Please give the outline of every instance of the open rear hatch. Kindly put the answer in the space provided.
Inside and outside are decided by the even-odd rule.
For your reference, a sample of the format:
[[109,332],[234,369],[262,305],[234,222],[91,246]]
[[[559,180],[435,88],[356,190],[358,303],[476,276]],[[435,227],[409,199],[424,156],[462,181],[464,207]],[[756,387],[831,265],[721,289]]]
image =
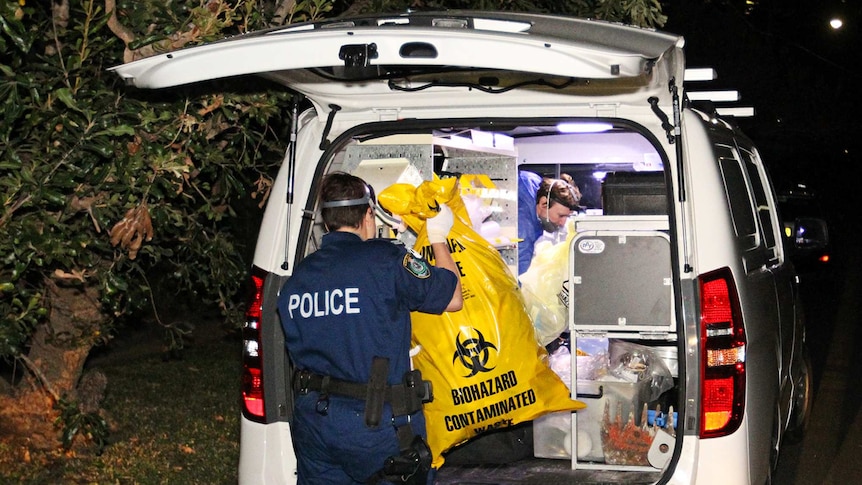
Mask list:
[[345,111],[428,105],[444,89],[453,103],[468,102],[472,105],[500,105],[495,96],[480,96],[476,93],[506,90],[529,81],[538,88],[580,87],[583,99],[567,98],[567,102],[588,102],[600,96],[615,96],[616,102],[643,104],[648,97],[658,97],[664,106],[670,106],[669,84],[684,79],[683,38],[665,33],[604,22],[524,14],[452,11],[443,13],[409,14],[298,24],[238,36],[218,42],[162,54],[111,68],[129,84],[141,88],[163,88],[208,80],[247,75],[263,75],[312,99],[322,117],[333,103]]

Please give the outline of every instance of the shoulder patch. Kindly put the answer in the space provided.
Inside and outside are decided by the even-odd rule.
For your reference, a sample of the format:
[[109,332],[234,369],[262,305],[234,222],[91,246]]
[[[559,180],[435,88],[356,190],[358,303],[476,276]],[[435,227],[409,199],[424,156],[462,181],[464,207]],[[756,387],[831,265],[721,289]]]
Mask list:
[[421,279],[425,279],[431,276],[431,272],[427,262],[423,259],[416,257],[413,253],[409,252],[403,257],[403,265],[406,270],[414,276]]

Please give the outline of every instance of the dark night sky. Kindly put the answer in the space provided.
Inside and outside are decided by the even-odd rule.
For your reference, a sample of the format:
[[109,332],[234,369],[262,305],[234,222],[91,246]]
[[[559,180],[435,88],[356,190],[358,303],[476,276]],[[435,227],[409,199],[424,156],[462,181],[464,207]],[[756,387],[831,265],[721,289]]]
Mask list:
[[[686,37],[687,67],[714,67],[718,73],[718,80],[696,87],[701,90],[737,89],[743,99],[735,105],[755,107],[754,119],[739,119],[739,125],[759,146],[774,178],[781,185],[805,182],[825,193],[836,192],[862,159],[862,124],[857,117],[861,103],[859,66],[862,59],[858,22],[862,21],[862,5],[855,0],[850,4],[835,0],[712,0],[673,0],[662,3],[669,22],[661,29]],[[832,14],[843,14],[845,26],[837,32],[827,24]]]

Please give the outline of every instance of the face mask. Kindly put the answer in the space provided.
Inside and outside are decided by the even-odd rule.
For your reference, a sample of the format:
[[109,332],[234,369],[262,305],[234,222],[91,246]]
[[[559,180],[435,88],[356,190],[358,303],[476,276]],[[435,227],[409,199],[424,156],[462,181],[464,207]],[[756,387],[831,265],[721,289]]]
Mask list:
[[546,232],[555,233],[559,231],[562,228],[552,222],[547,218],[540,217],[540,221],[542,229]]

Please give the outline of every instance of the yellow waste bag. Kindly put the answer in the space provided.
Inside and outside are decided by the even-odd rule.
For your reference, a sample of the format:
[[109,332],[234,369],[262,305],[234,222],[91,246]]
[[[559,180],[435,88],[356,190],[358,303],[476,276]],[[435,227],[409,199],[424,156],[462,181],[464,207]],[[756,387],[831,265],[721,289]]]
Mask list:
[[444,463],[443,452],[488,430],[503,428],[534,419],[550,412],[581,409],[585,404],[571,399],[569,389],[548,366],[546,349],[538,344],[532,324],[526,312],[516,280],[495,248],[474,231],[459,193],[456,179],[436,179],[417,186],[396,184],[384,190],[377,199],[382,206],[400,217],[418,235],[414,249],[433,262],[433,256],[425,229],[425,218],[435,216],[437,203],[447,203],[455,215],[455,222],[448,238],[450,251],[460,271],[464,303],[462,311],[435,315],[413,312],[412,317],[413,344],[420,349],[413,359],[414,365],[433,386],[434,400],[424,405],[429,445],[434,457],[433,466],[438,467]]
[[537,242],[534,249],[535,254],[527,271],[520,275],[521,292],[524,299],[526,308],[535,329],[537,339],[543,345],[547,345],[560,336],[568,327],[568,309],[560,302],[559,294],[563,290],[568,269],[568,252],[575,235],[574,226],[569,220],[567,235],[565,240],[556,244],[549,241]]

